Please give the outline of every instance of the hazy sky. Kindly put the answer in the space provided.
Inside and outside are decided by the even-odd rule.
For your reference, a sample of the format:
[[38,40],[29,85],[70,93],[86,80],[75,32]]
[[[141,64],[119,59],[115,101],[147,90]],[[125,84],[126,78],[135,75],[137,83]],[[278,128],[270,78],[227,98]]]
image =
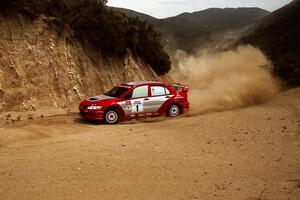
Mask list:
[[232,7],[257,7],[265,9],[269,11],[273,11],[279,8],[292,1],[293,0],[108,0],[108,5],[118,7],[128,8],[129,9],[144,13],[160,18],[178,15],[183,12],[190,12],[202,10],[213,7],[217,8]]

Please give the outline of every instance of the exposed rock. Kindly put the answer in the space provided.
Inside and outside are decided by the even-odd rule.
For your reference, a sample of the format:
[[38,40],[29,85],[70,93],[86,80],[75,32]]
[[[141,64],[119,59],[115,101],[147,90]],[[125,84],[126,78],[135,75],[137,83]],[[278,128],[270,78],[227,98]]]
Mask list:
[[105,56],[85,42],[79,41],[74,38],[70,29],[66,26],[59,35],[57,32],[49,20],[43,16],[33,22],[19,15],[14,14],[10,16],[0,16],[0,107],[2,112],[20,112],[41,110],[45,107],[62,108],[68,111],[73,111],[77,110],[78,104],[83,97],[100,94],[117,84],[128,81],[141,80],[160,80],[153,70],[140,59],[134,57],[129,50],[124,58],[110,57]]

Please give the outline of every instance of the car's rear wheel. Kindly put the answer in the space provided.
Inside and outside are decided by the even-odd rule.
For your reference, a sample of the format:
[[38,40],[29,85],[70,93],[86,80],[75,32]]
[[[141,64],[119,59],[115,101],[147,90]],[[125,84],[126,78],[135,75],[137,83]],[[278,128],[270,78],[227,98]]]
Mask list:
[[110,108],[105,112],[104,121],[107,124],[118,124],[120,121],[121,115],[119,110],[115,108]]
[[173,117],[177,117],[180,113],[180,109],[178,105],[174,104],[175,105],[170,106],[167,113],[169,115],[167,116]]

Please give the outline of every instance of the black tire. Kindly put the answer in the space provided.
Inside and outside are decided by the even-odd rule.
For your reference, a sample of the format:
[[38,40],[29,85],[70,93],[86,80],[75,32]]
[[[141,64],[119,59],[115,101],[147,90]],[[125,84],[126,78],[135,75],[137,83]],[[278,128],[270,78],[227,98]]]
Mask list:
[[170,106],[167,112],[167,115],[170,117],[175,117],[179,116],[180,112],[180,107],[178,105],[174,104],[171,106]]
[[108,108],[105,113],[104,118],[104,122],[107,124],[116,124],[120,123],[121,119],[121,115],[120,111],[116,108]]

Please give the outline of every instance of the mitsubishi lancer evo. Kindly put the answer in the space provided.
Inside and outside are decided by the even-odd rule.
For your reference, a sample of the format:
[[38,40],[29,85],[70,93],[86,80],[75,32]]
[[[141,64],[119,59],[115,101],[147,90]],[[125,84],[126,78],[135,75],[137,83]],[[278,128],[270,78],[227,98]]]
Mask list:
[[165,114],[170,117],[176,117],[181,114],[189,111],[188,92],[189,88],[186,86],[178,84],[171,85],[160,82],[148,81],[144,81],[142,82],[132,82],[118,85],[103,95],[91,97],[82,101],[79,106],[80,114],[84,119],[95,121],[102,121],[108,124],[116,124],[127,119],[142,117],[153,117],[165,115]]

